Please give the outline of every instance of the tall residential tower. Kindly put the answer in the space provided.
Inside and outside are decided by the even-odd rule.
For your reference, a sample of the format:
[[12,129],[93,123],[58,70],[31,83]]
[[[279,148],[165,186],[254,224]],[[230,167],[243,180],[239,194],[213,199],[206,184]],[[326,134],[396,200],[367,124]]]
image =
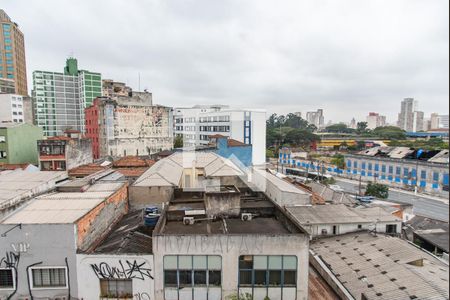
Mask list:
[[14,80],[15,89],[15,93],[21,95],[28,96],[25,54],[24,39],[23,33],[19,29],[18,24],[12,21],[8,15],[0,8],[0,21],[1,25],[0,30],[0,79],[3,78]]
[[78,69],[77,60],[74,58],[68,58],[64,69],[64,73],[44,71],[33,71],[33,88],[32,95],[34,99],[34,111],[35,121],[37,125],[43,128],[45,136],[52,136],[61,135],[65,130],[70,129],[77,130],[84,133],[85,125],[84,109],[92,104],[94,98],[102,96],[102,85],[101,74]]

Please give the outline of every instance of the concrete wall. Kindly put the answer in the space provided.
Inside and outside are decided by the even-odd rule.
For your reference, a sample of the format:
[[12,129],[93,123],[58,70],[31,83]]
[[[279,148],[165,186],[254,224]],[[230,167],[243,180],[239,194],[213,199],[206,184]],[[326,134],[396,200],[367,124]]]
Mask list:
[[93,209],[79,220],[76,222],[77,236],[77,245],[80,251],[86,251],[98,242],[121,217],[128,212],[127,191],[127,184],[124,184],[122,187],[106,200]]
[[100,279],[132,279],[132,299],[141,300],[154,300],[154,279],[153,255],[136,255],[132,254],[124,255],[98,254],[77,254],[77,268],[78,272],[77,277],[79,294],[78,297],[83,300],[98,299],[101,294],[100,285]]
[[[5,237],[0,237],[0,268],[14,268],[17,277],[15,290],[8,290],[0,289],[0,299],[7,299],[7,297],[13,295],[10,300],[22,299],[26,296],[29,300],[31,295],[37,299],[52,299],[59,296],[65,296],[68,300],[69,290],[72,297],[76,297],[78,292],[77,281],[76,246],[75,230],[73,224],[23,224],[21,228],[17,227],[12,229],[15,225],[5,224],[0,224],[0,232],[4,232],[10,230]],[[65,267],[68,271],[68,286],[65,288],[51,288],[29,289],[28,269],[28,268],[34,265],[37,267]]]
[[5,159],[0,158],[0,162],[15,164],[20,163],[29,163],[37,165],[38,163],[38,158],[37,141],[43,138],[43,130],[40,128],[31,124],[24,124],[12,127],[5,129],[0,129],[0,136],[6,136],[6,143],[0,143],[0,150],[7,151],[7,158]]
[[133,186],[129,186],[129,201],[131,210],[140,209],[152,204],[160,204],[168,201],[172,199],[173,195],[174,189],[173,187],[151,187]]
[[67,144],[66,149],[66,170],[69,170],[78,166],[91,163],[93,162],[92,143],[91,139],[81,139],[79,140],[72,140]]
[[240,255],[293,255],[297,256],[298,265],[297,268],[297,300],[306,300],[308,296],[308,253],[309,241],[307,235],[272,235],[274,236],[254,234],[256,235],[173,235],[157,236],[153,236],[153,248],[155,260],[155,300],[164,300],[163,261],[164,255],[220,255],[222,258],[222,299],[226,299],[227,295],[236,295],[238,284],[238,272],[239,268],[238,264]]
[[[376,232],[381,233],[386,233],[386,225],[397,225],[397,234],[401,234],[401,221],[396,222],[377,222],[376,226],[374,223],[364,223],[356,224],[358,223],[336,224],[324,224],[318,225],[302,226],[310,232],[313,237],[320,236],[329,235],[333,235],[333,226],[336,226],[336,234],[342,234],[364,230],[373,230],[376,228]],[[322,230],[326,230],[327,234],[322,234]],[[361,225],[361,228],[358,228],[358,225]]]

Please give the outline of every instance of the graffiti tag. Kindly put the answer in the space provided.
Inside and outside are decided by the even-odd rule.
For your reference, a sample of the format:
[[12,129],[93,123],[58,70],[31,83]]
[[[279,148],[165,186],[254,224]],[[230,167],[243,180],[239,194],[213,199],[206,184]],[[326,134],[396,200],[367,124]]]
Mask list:
[[0,259],[0,268],[12,268],[16,269],[18,266],[20,257],[20,253],[17,253],[17,254],[11,251],[5,253],[5,256]]
[[151,274],[151,269],[145,267],[146,263],[145,262],[138,264],[135,259],[133,262],[127,260],[124,262],[120,259],[117,266],[110,266],[107,262],[102,262],[98,264],[90,264],[94,272],[99,279],[136,279],[145,280],[145,278],[153,279],[153,276]]

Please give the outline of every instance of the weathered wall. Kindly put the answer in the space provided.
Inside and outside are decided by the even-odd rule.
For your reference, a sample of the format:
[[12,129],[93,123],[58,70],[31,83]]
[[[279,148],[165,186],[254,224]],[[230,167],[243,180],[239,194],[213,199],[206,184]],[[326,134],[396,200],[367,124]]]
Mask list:
[[227,138],[217,138],[217,148],[215,152],[219,155],[225,158],[233,160],[233,162],[238,161],[245,166],[252,166],[252,146],[237,146],[229,147],[228,145]]
[[66,147],[66,170],[69,170],[78,166],[91,163],[93,162],[92,143],[91,139],[82,139],[78,140],[71,140]]
[[41,128],[31,124],[22,124],[22,125],[13,127],[6,129],[0,129],[0,136],[5,136],[6,140],[6,143],[0,143],[0,150],[7,151],[7,155],[6,159],[0,158],[0,162],[15,164],[20,163],[30,163],[36,165],[38,164],[38,158],[37,141],[43,139],[43,131]]
[[297,270],[297,300],[304,300],[308,298],[308,253],[309,241],[307,235],[280,235],[272,236],[255,234],[255,235],[178,235],[153,236],[153,248],[155,260],[155,299],[160,300],[164,299],[163,265],[163,259],[165,255],[218,255],[222,256],[222,298],[224,299],[229,295],[237,293],[238,279],[238,264],[240,255],[296,255],[298,263]]
[[148,187],[134,186],[130,186],[129,189],[130,206],[132,210],[139,209],[143,208],[151,204],[159,204],[171,200],[173,195],[174,189],[173,187]]
[[127,184],[124,184],[122,187],[106,200],[101,203],[76,222],[77,234],[77,246],[82,251],[86,251],[102,238],[108,231],[107,229],[120,220],[121,217],[128,212],[127,191]]
[[[0,289],[0,299],[7,299],[8,296],[13,295],[10,299],[14,300],[26,298],[30,299],[31,295],[37,299],[52,299],[58,296],[65,296],[68,300],[69,288],[71,296],[76,297],[78,292],[77,284],[76,243],[74,224],[22,224],[21,228],[17,227],[13,229],[14,225],[6,224],[0,224],[0,232],[4,232],[11,229],[4,237],[0,237],[0,268],[12,268],[16,270],[17,279],[16,282],[16,290],[8,290]],[[33,266],[40,267],[50,266],[55,267],[65,267],[68,271],[68,284],[67,288],[47,289],[29,289],[29,281],[27,275],[27,268]]]
[[135,255],[131,254],[125,255],[93,254],[87,255],[77,254],[77,268],[78,272],[77,277],[79,293],[79,298],[87,300],[94,299],[98,299],[101,294],[100,285],[100,279],[132,279],[132,300],[154,300],[154,279],[155,274],[153,268],[153,255]]
[[205,207],[206,211],[208,217],[219,216],[219,215],[226,216],[239,216],[240,210],[240,193],[205,193],[204,198]]

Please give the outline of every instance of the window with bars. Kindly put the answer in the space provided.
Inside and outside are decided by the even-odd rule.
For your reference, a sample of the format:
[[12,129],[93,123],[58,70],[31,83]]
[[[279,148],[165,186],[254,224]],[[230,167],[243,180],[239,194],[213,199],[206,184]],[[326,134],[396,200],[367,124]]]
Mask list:
[[13,269],[0,269],[0,289],[14,289]]
[[260,256],[244,255],[239,257],[239,286],[242,287],[262,288],[273,287],[296,287],[297,277],[297,256],[283,256],[279,255],[269,256]]
[[101,297],[110,298],[115,298],[113,299],[119,298],[132,297],[133,293],[132,288],[132,279],[100,279],[100,285]]
[[32,274],[32,280],[33,288],[61,287],[64,288],[67,286],[66,277],[66,268],[60,267],[62,268],[35,268],[31,270]]

